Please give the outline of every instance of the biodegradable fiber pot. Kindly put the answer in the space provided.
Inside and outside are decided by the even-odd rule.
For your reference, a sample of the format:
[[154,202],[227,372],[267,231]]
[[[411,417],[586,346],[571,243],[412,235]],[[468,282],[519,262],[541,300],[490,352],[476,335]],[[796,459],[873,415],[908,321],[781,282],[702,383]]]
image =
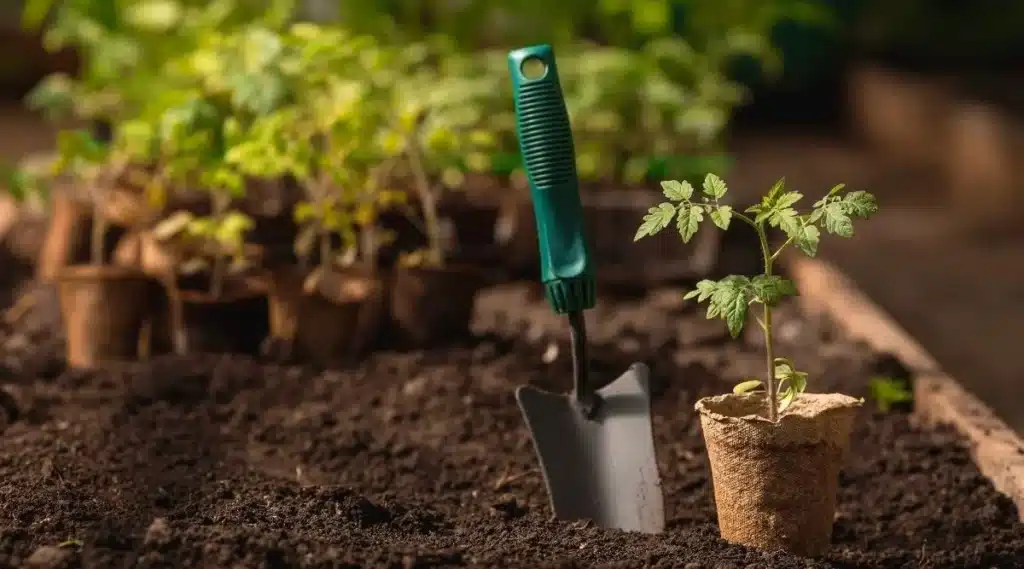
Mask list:
[[135,268],[112,266],[76,265],[63,268],[58,274],[59,297],[66,336],[68,365],[77,368],[90,368],[106,362],[137,359],[143,329],[153,316],[153,302],[159,287],[155,281]]
[[826,553],[831,541],[839,473],[847,454],[852,426],[862,400],[839,394],[802,394],[773,424],[764,418],[766,403],[763,394],[729,394],[700,399],[697,404],[711,468],[718,519],[722,538],[728,541],[767,550],[782,550],[809,558]]
[[442,267],[419,267],[397,266],[394,272],[390,302],[392,323],[402,340],[414,346],[425,346],[468,336],[472,314],[477,293],[486,284],[483,275],[471,267],[446,265]]
[[366,351],[376,339],[383,321],[386,286],[383,279],[371,272],[354,269],[331,269],[324,271],[310,288],[307,275],[295,267],[274,274],[270,297],[270,312],[271,332],[274,337],[288,343],[296,356],[323,365],[339,363]]
[[225,289],[219,297],[210,296],[204,282],[202,287],[190,286],[194,283],[180,282],[170,291],[172,311],[176,314],[171,320],[176,330],[176,343],[180,352],[232,353],[257,354],[269,331],[267,289],[266,280],[256,277],[235,278],[225,281]]

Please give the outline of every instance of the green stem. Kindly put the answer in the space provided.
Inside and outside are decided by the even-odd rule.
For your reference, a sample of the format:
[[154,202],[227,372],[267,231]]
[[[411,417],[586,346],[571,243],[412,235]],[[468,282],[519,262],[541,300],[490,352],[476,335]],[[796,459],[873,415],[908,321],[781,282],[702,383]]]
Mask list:
[[432,265],[438,266],[442,264],[444,255],[440,223],[437,208],[437,200],[431,189],[416,140],[410,142],[408,153],[411,167],[415,181],[414,185],[416,189],[423,210],[424,222],[427,231],[428,247],[428,259]]
[[[763,326],[765,341],[767,373],[766,382],[768,397],[768,419],[774,423],[777,419],[778,412],[777,391],[777,385],[775,380],[772,317],[772,309],[768,303],[762,303],[763,309]],[[762,226],[756,225],[764,262],[764,276],[771,276],[773,272],[773,261],[774,257],[771,252],[765,232]]]
[[781,253],[782,253],[785,248],[793,242],[793,237],[789,237],[771,256],[772,261],[776,260]]
[[[768,419],[773,422],[777,421],[778,416],[777,385],[775,379],[774,350],[773,344],[772,309],[767,303],[762,303],[763,308],[762,323],[765,340],[767,374],[765,382],[768,402]],[[773,255],[763,224],[759,223],[742,213],[734,212],[734,216],[752,227],[757,233],[762,254],[764,275],[772,277],[774,260],[782,248]]]

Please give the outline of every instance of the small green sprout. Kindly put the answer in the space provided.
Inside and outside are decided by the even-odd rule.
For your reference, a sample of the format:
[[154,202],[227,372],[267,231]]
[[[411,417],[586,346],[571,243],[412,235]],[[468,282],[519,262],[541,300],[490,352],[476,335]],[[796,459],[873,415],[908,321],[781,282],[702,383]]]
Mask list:
[[876,400],[879,410],[883,412],[888,412],[895,406],[902,403],[909,403],[913,401],[913,392],[906,381],[888,377],[873,377],[869,382],[869,387],[872,397]]
[[[760,317],[755,317],[765,336],[767,373],[764,380],[749,379],[736,386],[733,392],[744,393],[767,386],[768,417],[772,422],[806,389],[807,377],[790,359],[776,357],[773,342],[772,311],[785,297],[798,294],[794,283],[774,273],[774,264],[783,250],[792,245],[811,258],[817,254],[821,231],[847,238],[854,236],[853,218],[867,218],[878,210],[874,195],[863,191],[844,192],[845,186],[841,184],[834,187],[802,215],[794,206],[804,197],[801,193],[787,189],[784,180],[779,180],[759,202],[741,212],[721,203],[728,190],[726,183],[715,174],[708,174],[704,180],[699,195],[688,181],[667,181],[660,183],[668,201],[651,208],[645,215],[633,241],[661,232],[674,221],[683,241],[689,243],[707,217],[718,228],[725,230],[737,219],[753,228],[758,236],[763,260],[763,273],[753,277],[730,275],[718,281],[702,280],[684,298],[708,303],[707,318],[720,318],[725,321],[733,338],[738,337],[746,322],[750,305],[760,304],[763,310]],[[773,251],[768,236],[769,229],[780,229],[787,239]]]

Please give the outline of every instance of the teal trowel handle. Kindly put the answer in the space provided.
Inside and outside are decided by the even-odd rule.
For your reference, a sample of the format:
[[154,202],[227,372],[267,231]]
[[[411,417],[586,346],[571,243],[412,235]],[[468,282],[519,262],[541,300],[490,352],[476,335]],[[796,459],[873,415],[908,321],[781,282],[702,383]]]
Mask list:
[[[572,313],[591,308],[595,305],[595,282],[585,235],[571,128],[559,81],[553,50],[550,45],[537,45],[509,52],[508,62],[512,80],[520,150],[530,185],[539,242],[541,277],[550,304],[557,313]],[[534,75],[530,66],[541,70]]]

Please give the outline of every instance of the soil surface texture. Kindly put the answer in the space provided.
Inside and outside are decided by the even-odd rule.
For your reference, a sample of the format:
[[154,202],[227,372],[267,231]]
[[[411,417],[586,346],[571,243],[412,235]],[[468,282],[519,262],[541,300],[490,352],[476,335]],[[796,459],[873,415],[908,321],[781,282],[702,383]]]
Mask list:
[[[454,347],[424,352],[378,353],[353,369],[324,371],[278,365],[247,356],[176,356],[95,372],[65,371],[58,361],[60,342],[14,324],[3,330],[2,364],[4,437],[0,450],[0,567],[273,568],[578,567],[716,569],[890,568],[1011,569],[1024,566],[1024,529],[1011,502],[993,489],[951,431],[919,431],[904,413],[880,413],[868,402],[856,432],[851,462],[843,475],[832,551],[826,559],[808,560],[729,544],[719,539],[703,442],[692,404],[698,396],[727,391],[733,382],[760,371],[763,357],[755,336],[729,342],[721,322],[705,322],[702,310],[681,306],[679,291],[654,293],[642,299],[604,302],[589,314],[594,374],[617,375],[637,360],[649,363],[655,383],[654,422],[668,521],[666,534],[650,536],[603,530],[586,523],[552,521],[537,461],[512,391],[525,382],[553,390],[568,390],[571,378],[565,327],[531,290],[517,285],[488,290],[478,302],[474,337]],[[812,389],[865,395],[865,379],[893,363],[846,340],[827,323],[807,320],[787,305],[777,315],[780,351],[811,373]]]

